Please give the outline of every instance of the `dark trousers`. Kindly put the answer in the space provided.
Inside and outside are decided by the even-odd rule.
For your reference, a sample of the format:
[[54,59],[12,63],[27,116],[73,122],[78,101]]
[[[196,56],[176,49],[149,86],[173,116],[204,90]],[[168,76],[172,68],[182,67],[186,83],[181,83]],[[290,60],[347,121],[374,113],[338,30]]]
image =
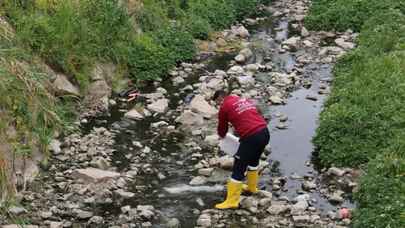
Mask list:
[[259,161],[264,150],[270,139],[270,135],[267,127],[263,129],[252,135],[247,137],[240,140],[240,145],[237,152],[234,156],[235,160],[233,166],[232,179],[239,181],[243,181],[245,177],[245,173],[248,167],[252,170],[257,169],[258,165],[259,165]]

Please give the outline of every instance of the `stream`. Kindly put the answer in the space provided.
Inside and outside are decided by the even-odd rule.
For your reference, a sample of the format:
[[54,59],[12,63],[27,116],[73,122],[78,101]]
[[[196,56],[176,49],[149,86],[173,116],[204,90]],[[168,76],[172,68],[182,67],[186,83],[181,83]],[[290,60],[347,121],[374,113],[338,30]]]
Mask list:
[[[192,186],[188,185],[191,176],[195,173],[193,166],[198,159],[191,157],[182,144],[187,135],[179,134],[157,135],[150,131],[150,124],[159,120],[159,118],[149,117],[143,120],[130,123],[123,121],[123,114],[119,105],[111,110],[111,115],[107,118],[98,118],[83,127],[83,131],[88,131],[95,127],[105,127],[117,132],[114,158],[113,163],[121,171],[125,171],[131,164],[128,154],[134,153],[133,146],[133,141],[145,143],[153,150],[161,151],[158,156],[144,157],[152,166],[145,169],[156,169],[161,177],[145,172],[130,189],[138,194],[133,199],[127,200],[127,204],[135,207],[140,204],[145,205],[153,205],[160,213],[160,221],[152,227],[164,227],[169,218],[178,218],[182,227],[194,227],[200,210],[213,208],[214,204],[223,200],[223,181],[230,173],[225,171],[217,173],[215,178],[211,178],[208,185],[200,186]],[[317,120],[326,96],[318,94],[319,86],[327,84],[330,80],[332,65],[315,63],[304,66],[302,74],[313,83],[310,88],[298,87],[292,91],[285,105],[273,106],[267,106],[265,115],[272,117],[269,126],[271,130],[271,153],[268,157],[273,172],[261,177],[260,187],[272,191],[272,179],[276,177],[284,177],[288,179],[286,186],[280,191],[273,191],[277,197],[285,196],[293,198],[301,193],[302,180],[296,180],[290,176],[299,176],[303,178],[313,178],[319,181],[318,177],[319,173],[311,162],[312,153],[314,149],[311,141],[317,127]],[[255,26],[248,27],[252,34],[249,42],[255,43],[254,56],[249,62],[256,63],[262,63],[266,57],[270,57],[274,66],[273,70],[279,72],[290,73],[295,66],[297,53],[288,52],[280,53],[276,51],[281,45],[281,41],[289,38],[289,24],[287,19],[271,18]],[[204,71],[213,72],[217,70],[228,70],[229,64],[237,53],[212,56],[204,62],[204,68],[187,79],[186,84],[196,83],[200,74]],[[315,199],[313,206],[319,209],[324,214],[331,210],[336,210],[336,205],[331,204],[319,191],[313,191],[310,196]],[[171,81],[167,80],[161,84],[170,94],[174,94],[178,88],[172,85]],[[186,94],[170,97],[170,108],[175,109],[179,100],[184,99]],[[288,129],[277,129],[280,115],[288,116],[286,123]],[[265,74],[259,74],[256,79],[264,83],[270,83],[271,79]],[[348,199],[341,206],[352,208],[355,207]],[[317,100],[306,99],[308,95],[315,95]],[[236,221],[233,227],[239,227]],[[210,152],[202,150],[202,154]],[[115,208],[118,213],[120,208]]]

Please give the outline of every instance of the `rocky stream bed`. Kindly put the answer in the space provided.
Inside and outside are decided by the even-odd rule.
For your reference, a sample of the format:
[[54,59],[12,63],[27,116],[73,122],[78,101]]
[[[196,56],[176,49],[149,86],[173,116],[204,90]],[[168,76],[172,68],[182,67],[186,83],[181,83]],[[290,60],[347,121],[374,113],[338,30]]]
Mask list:
[[[262,10],[270,12],[272,16],[245,20],[243,24],[222,32],[220,37],[203,49],[194,63],[183,63],[171,71],[169,79],[143,89],[140,97],[130,102],[118,97],[110,100],[111,110],[100,117],[80,119],[80,131],[53,142],[49,169],[43,171],[32,185],[19,196],[21,206],[9,208],[8,216],[1,217],[0,224],[4,227],[13,227],[14,218],[22,218],[19,222],[33,224],[25,227],[108,227],[113,228],[144,227],[350,227],[350,218],[342,218],[338,212],[341,207],[354,208],[349,198],[356,187],[357,170],[333,168],[322,170],[315,169],[311,139],[317,126],[317,119],[323,103],[330,89],[331,70],[336,59],[354,46],[355,34],[349,31],[344,33],[318,32],[307,31],[303,25],[303,20],[309,5],[310,0],[279,0]],[[216,108],[208,100],[216,89],[229,89],[235,94],[254,99],[259,102],[271,130],[271,142],[262,157],[260,191],[257,195],[243,196],[239,209],[222,211],[213,209],[214,204],[223,200],[225,192],[224,185],[229,175],[233,160],[218,149],[218,137],[216,133]],[[218,53],[214,50],[234,41],[241,41],[242,49],[237,52]]]

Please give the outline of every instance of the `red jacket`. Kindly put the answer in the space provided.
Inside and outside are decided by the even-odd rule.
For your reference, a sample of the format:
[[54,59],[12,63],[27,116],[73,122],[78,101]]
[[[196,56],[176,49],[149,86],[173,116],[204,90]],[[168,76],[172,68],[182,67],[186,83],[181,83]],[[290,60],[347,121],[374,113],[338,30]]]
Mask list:
[[254,103],[252,101],[236,96],[231,95],[225,97],[219,111],[219,120],[217,132],[220,137],[225,137],[228,130],[228,123],[230,122],[235,129],[236,133],[242,138],[249,136],[267,127],[267,124],[263,117],[259,114]]

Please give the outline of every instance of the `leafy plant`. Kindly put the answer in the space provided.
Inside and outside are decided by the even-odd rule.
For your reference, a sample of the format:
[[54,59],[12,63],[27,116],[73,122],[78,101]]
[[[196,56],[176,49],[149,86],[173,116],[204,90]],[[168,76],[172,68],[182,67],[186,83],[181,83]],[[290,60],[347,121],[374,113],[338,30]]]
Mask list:
[[151,35],[155,38],[156,42],[165,48],[170,52],[169,58],[171,58],[175,62],[190,60],[194,57],[196,50],[193,38],[191,34],[179,26],[177,25],[172,25],[166,28],[155,32]]
[[168,71],[175,63],[172,58],[169,58],[169,51],[165,48],[160,45],[156,44],[153,39],[145,35],[137,37],[128,50],[128,65],[130,73],[133,79],[138,80],[152,80],[157,79],[164,76]]

